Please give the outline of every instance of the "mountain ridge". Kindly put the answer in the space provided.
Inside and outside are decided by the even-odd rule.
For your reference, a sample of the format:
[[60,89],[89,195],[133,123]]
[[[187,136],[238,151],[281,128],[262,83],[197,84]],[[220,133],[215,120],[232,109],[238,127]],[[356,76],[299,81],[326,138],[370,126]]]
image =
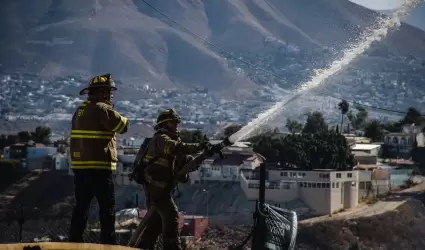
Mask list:
[[[126,103],[122,108],[127,112],[147,112],[154,116],[157,110],[166,106],[180,106],[194,120],[198,119],[198,112],[205,113],[208,118],[219,114],[218,122],[231,117],[233,122],[243,123],[255,116],[259,109],[248,108],[244,110],[234,104],[245,106],[251,101],[262,102],[265,107],[282,98],[276,87],[291,90],[296,86],[311,79],[315,69],[325,68],[342,55],[342,50],[352,45],[363,31],[374,24],[383,15],[347,1],[329,0],[308,1],[250,0],[239,2],[224,0],[211,1],[189,0],[147,2],[189,30],[185,31],[157,12],[140,0],[129,1],[91,0],[59,1],[40,0],[36,3],[27,3],[22,0],[4,0],[0,12],[0,32],[5,35],[0,39],[0,72],[23,72],[13,79],[4,81],[0,102],[13,111],[21,114],[72,113],[80,100],[75,95],[91,76],[111,72],[119,85],[118,100]],[[402,105],[417,106],[424,94],[420,85],[425,75],[425,32],[406,24],[402,23],[398,30],[391,29],[390,34],[380,42],[375,42],[367,52],[359,56],[342,72],[330,77],[318,92],[323,95],[330,91],[332,95],[376,105]],[[206,103],[203,93],[173,100],[173,96],[202,87],[211,95],[217,95]],[[296,113],[306,105],[299,101],[288,107]],[[32,99],[31,107],[19,101],[22,95]],[[60,106],[54,106],[49,103],[40,103],[43,96]],[[163,89],[169,90],[174,89],[176,93],[162,94]],[[228,108],[222,109],[223,101],[229,102]],[[21,76],[27,72],[33,72],[35,76]],[[148,88],[158,90],[154,96]],[[157,102],[151,110],[147,110],[153,102]],[[44,85],[44,90],[37,90],[37,86]],[[215,111],[200,110],[201,106]],[[143,105],[135,101],[146,100]],[[197,38],[189,32],[196,32]],[[13,101],[16,107],[9,107]],[[199,102],[189,98],[199,98]],[[37,100],[33,97],[36,90]],[[388,98],[394,100],[388,104]]]

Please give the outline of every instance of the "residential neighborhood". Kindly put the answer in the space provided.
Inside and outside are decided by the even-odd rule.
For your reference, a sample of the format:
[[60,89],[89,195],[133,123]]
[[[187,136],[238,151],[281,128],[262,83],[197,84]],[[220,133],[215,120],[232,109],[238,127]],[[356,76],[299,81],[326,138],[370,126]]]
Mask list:
[[[364,121],[365,132],[358,131],[339,132],[339,126],[328,126],[320,112],[309,113],[305,124],[292,121],[285,124],[291,132],[281,132],[277,129],[265,130],[245,140],[238,141],[222,150],[224,158],[217,155],[209,157],[195,170],[190,173],[189,182],[178,186],[175,200],[180,212],[180,235],[188,245],[199,240],[209,227],[218,225],[251,223],[256,201],[258,201],[260,192],[260,168],[264,165],[266,169],[265,192],[265,200],[267,204],[290,211],[294,211],[301,220],[326,215],[336,215],[348,211],[358,211],[366,204],[370,204],[423,181],[419,176],[423,168],[423,162],[420,157],[423,133],[420,127],[408,127],[399,132],[373,130],[374,121]],[[0,194],[0,198],[8,203],[26,186],[34,186],[32,190],[46,190],[51,178],[55,178],[55,182],[66,195],[67,209],[71,206],[73,172],[71,168],[69,138],[52,135],[52,131],[47,127],[37,127],[34,131],[20,132],[15,136],[1,136],[3,146],[1,164],[12,172],[18,169],[23,172],[19,180]],[[117,151],[118,155],[117,170],[114,174],[116,207],[116,228],[122,242],[126,242],[134,229],[143,218],[147,210],[144,194],[140,185],[129,179],[136,155],[146,136],[120,136],[117,141]],[[182,141],[195,142],[200,138],[207,138],[210,144],[219,144],[224,137],[232,134],[241,129],[242,125],[231,125],[209,138],[199,130],[185,129],[181,131]],[[94,207],[89,218],[88,233],[99,236],[98,208]],[[42,184],[37,184],[37,178],[44,180]],[[352,123],[360,123],[353,118]],[[62,213],[68,210],[62,209]]]

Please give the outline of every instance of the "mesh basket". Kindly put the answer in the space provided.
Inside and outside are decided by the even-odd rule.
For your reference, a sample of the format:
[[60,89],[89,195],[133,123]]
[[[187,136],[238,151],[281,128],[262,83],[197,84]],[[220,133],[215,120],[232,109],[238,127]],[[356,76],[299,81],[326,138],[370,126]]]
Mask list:
[[266,249],[275,250],[279,249],[286,250],[293,250],[295,247],[297,232],[297,214],[293,211],[288,210],[265,204],[262,210],[257,207],[258,222],[258,226],[255,235],[260,234],[261,243],[256,243],[262,245],[257,249]]

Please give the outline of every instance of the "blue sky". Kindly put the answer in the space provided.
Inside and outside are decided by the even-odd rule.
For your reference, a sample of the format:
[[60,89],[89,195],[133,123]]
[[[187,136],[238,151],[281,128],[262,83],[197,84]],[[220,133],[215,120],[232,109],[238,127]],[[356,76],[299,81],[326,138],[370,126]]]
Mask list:
[[[368,8],[374,10],[382,12],[387,13],[395,9],[405,2],[404,0],[350,0],[350,1]],[[412,11],[410,15],[405,18],[404,21],[425,31],[425,5],[424,0],[422,0],[422,4],[419,5],[416,9]]]

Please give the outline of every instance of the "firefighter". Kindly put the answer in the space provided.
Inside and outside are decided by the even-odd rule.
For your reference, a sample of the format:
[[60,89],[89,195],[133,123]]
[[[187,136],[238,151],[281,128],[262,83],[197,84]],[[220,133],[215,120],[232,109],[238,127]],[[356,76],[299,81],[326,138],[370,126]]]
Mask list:
[[[170,186],[173,180],[173,176],[179,168],[192,158],[187,157],[187,155],[197,153],[209,147],[209,144],[197,143],[185,143],[181,141],[178,130],[178,125],[182,121],[174,109],[167,109],[160,113],[154,128],[156,131],[150,142],[145,156],[143,160],[146,163],[144,191],[148,210],[153,204],[158,212],[150,219],[142,235],[137,247],[144,249],[154,249],[158,236],[162,230],[163,236],[163,249],[172,250],[181,249],[178,230],[178,211],[171,194]],[[179,182],[188,182],[188,174]],[[181,159],[186,162],[178,164]]]
[[116,90],[115,84],[110,74],[93,77],[87,87],[80,91],[80,95],[88,94],[88,98],[75,112],[72,119],[72,126],[70,144],[71,163],[74,174],[75,194],[75,199],[76,203],[73,211],[69,235],[69,241],[74,242],[82,242],[82,236],[86,226],[88,211],[91,200],[95,197],[99,205],[99,213],[101,228],[101,244],[116,244],[115,233],[115,194],[113,178],[113,173],[116,169],[117,160],[116,141],[116,133],[122,134],[127,132],[129,125],[129,120],[113,109],[112,102],[113,96],[111,92]]

